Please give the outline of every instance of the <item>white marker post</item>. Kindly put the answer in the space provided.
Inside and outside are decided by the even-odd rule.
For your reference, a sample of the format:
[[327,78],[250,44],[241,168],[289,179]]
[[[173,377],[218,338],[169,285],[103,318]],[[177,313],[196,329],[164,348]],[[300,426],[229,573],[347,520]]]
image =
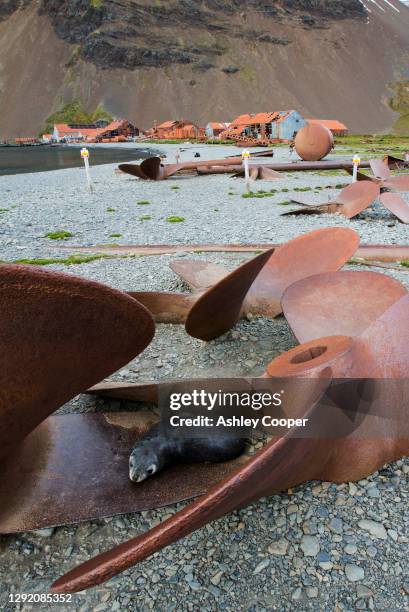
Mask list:
[[87,182],[88,188],[91,193],[93,192],[93,188],[90,175],[89,164],[89,152],[87,148],[82,148],[81,151],[81,156],[84,161],[85,168],[86,172]]
[[244,167],[246,189],[249,194],[251,190],[250,187],[249,162],[249,159],[250,155],[249,151],[245,150],[242,154],[242,159]]
[[360,157],[356,154],[353,159],[353,177],[352,182],[357,182],[357,178],[358,168],[361,162],[361,161]]

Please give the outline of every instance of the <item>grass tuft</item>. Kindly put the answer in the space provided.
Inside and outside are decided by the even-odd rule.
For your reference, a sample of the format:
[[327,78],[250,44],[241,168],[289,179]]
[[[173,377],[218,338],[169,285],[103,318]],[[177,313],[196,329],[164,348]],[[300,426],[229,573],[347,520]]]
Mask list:
[[169,216],[166,220],[167,222],[172,223],[176,223],[185,221],[185,219],[184,217],[176,216]]
[[73,236],[74,235],[70,232],[65,230],[60,230],[62,231],[50,232],[44,235],[47,237],[53,240],[62,240]]

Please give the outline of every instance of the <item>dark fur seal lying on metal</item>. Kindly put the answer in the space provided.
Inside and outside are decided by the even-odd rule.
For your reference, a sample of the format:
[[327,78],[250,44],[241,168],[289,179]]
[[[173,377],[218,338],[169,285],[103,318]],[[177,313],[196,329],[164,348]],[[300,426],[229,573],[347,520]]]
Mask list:
[[161,470],[175,463],[221,462],[231,460],[242,454],[245,448],[245,440],[231,435],[216,435],[211,437],[191,438],[186,438],[175,436],[170,432],[163,431],[158,423],[139,441],[132,451],[129,462],[129,478],[135,482],[141,482]]

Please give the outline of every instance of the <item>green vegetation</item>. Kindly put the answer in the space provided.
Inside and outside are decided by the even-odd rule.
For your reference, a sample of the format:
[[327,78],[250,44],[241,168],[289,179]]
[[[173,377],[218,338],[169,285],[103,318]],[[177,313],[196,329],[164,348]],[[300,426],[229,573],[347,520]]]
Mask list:
[[116,209],[109,207],[107,208],[107,212],[115,212]]
[[398,134],[409,134],[409,79],[405,78],[400,80],[391,86],[393,93],[392,97],[389,100],[389,106],[394,112],[399,113],[400,117],[396,122],[394,126],[394,132]]
[[293,191],[298,192],[307,192],[312,190],[312,188],[310,187],[297,187],[293,189],[295,190]]
[[274,189],[273,189],[269,191],[258,190],[257,192],[253,192],[251,191],[247,193],[242,194],[242,198],[246,199],[251,198],[261,198],[270,197],[278,193],[278,191]]
[[74,235],[70,232],[65,230],[59,230],[61,231],[51,232],[48,233],[44,236],[54,240],[62,240],[73,236]]
[[54,264],[59,264],[68,266],[71,265],[77,265],[91,262],[92,261],[102,259],[108,259],[117,257],[117,256],[105,254],[92,254],[88,255],[78,254],[74,254],[64,258],[47,258],[25,259],[16,260],[9,262],[2,261],[1,263],[9,263],[18,264],[33,265],[44,266]]
[[171,189],[176,190],[180,189],[181,188],[177,185],[173,185],[172,184]]
[[409,260],[402,260],[398,263],[403,266],[409,268]]
[[153,218],[149,215],[143,215],[139,217],[139,220],[142,221],[147,221],[152,219]]
[[150,201],[144,200],[140,200],[142,201],[138,201],[137,204],[138,205],[150,205]]
[[406,135],[389,134],[385,135],[367,134],[360,135],[354,134],[343,137],[337,137],[335,143],[336,147],[332,154],[344,155],[349,153],[351,157],[356,153],[363,157],[380,156],[391,153],[401,154],[409,150],[409,129]]
[[[105,120],[109,122],[113,120],[113,117],[100,104],[92,113],[85,110],[81,101],[78,99],[68,103],[63,103],[59,110],[50,115],[46,120],[44,130],[40,133],[53,133],[54,125],[59,123],[66,124],[92,124],[98,120]],[[103,3],[99,0],[91,0],[91,2],[98,2]]]
[[284,201],[276,203],[279,205],[286,206],[284,205],[288,205],[292,202],[290,200],[286,200]]
[[118,233],[113,233],[109,235],[109,238],[117,238],[122,237],[122,234]]
[[90,4],[93,8],[100,9],[102,6],[103,0],[89,0]]
[[184,217],[176,216],[169,216],[166,220],[167,222],[172,223],[176,223],[185,221],[185,219]]
[[3,213],[8,211],[10,209],[4,208],[0,208],[0,213]]

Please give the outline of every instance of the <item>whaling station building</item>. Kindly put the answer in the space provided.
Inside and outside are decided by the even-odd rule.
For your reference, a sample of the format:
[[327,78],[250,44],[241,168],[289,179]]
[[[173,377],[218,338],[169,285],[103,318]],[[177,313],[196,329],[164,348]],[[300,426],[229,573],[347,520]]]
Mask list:
[[119,119],[111,122],[103,121],[98,121],[94,124],[90,125],[70,124],[55,124],[51,140],[55,142],[71,142],[75,141],[98,142],[125,142],[127,139],[139,136],[140,130],[128,121],[123,119]]

